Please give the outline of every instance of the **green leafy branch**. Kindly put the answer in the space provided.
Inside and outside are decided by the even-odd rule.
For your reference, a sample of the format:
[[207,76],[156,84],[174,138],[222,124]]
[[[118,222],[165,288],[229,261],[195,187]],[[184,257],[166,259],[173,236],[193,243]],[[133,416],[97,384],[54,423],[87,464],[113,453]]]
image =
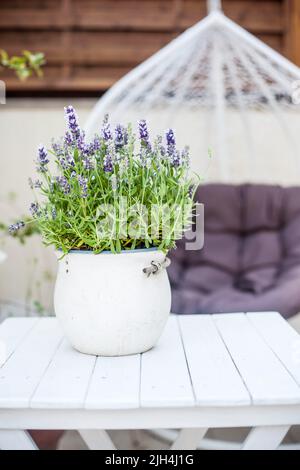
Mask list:
[[41,77],[43,76],[42,66],[46,63],[44,54],[40,52],[34,53],[24,50],[20,56],[16,56],[14,55],[10,57],[6,51],[0,49],[0,71],[1,67],[13,70],[17,76],[21,80],[25,80],[31,76],[34,75]]

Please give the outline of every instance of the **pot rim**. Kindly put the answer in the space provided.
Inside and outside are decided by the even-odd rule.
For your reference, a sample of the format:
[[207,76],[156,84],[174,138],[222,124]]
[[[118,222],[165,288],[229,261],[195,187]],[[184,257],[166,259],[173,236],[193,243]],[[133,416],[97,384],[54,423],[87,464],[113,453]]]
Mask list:
[[[142,248],[131,250],[123,250],[122,249],[120,253],[113,253],[112,251],[106,250],[103,251],[99,253],[94,253],[93,251],[89,250],[79,250],[73,249],[75,250],[71,250],[65,255],[73,254],[92,255],[96,256],[104,254],[107,255],[112,254],[116,255],[125,254],[139,253],[150,252],[162,251],[156,247],[152,247],[150,248]],[[59,250],[55,250],[60,254],[62,253],[62,250],[58,249]]]

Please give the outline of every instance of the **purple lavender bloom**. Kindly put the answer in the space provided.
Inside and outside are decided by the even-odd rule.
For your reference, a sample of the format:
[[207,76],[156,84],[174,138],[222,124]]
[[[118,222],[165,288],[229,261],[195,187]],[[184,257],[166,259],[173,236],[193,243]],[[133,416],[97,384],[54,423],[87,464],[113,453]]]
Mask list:
[[41,172],[45,172],[47,171],[47,167],[46,167],[49,162],[48,154],[44,146],[42,145],[41,144],[38,148],[38,152],[37,165],[38,163],[37,171]]
[[53,207],[51,211],[52,219],[55,220],[57,216],[57,212],[55,207]]
[[90,170],[94,169],[94,165],[92,159],[87,155],[85,155],[82,160],[83,164],[85,170]]
[[85,133],[81,131],[77,139],[77,146],[79,150],[83,153],[86,149],[86,145],[87,147],[85,140]]
[[9,232],[10,233],[12,234],[16,232],[22,228],[25,227],[25,223],[23,221],[19,221],[15,223],[10,225],[8,228]]
[[139,129],[139,133],[141,141],[148,143],[149,141],[149,135],[146,120],[143,119],[138,122]]
[[73,145],[74,140],[72,135],[68,130],[65,134],[64,139],[65,145],[68,147]]
[[64,151],[63,147],[62,142],[53,140],[52,143],[52,149],[56,156],[62,156],[64,152]]
[[113,142],[114,141],[110,141],[106,149],[106,154],[103,160],[103,168],[105,172],[112,172],[113,170],[113,164],[115,156],[115,148]]
[[91,154],[99,150],[100,150],[101,146],[101,144],[100,140],[98,136],[95,136],[94,140],[90,143],[89,148],[90,146],[90,154]]
[[87,192],[88,190],[87,185],[88,179],[86,177],[79,175],[78,176],[78,182],[81,189],[81,196],[84,198],[88,197],[87,196]]
[[72,136],[76,141],[80,136],[80,128],[78,122],[78,118],[73,106],[68,106],[64,108],[65,112],[65,117],[67,124],[69,130]]
[[34,203],[36,202],[32,203],[31,204],[29,209],[32,216],[33,217],[38,216],[39,214],[39,207],[38,203]]
[[68,164],[65,158],[63,157],[59,158],[58,159],[58,160],[62,168],[62,169],[66,169],[68,168]]
[[180,166],[181,162],[180,154],[178,150],[175,150],[172,155],[172,159],[171,162],[172,166],[176,167]]
[[181,161],[180,154],[176,149],[176,145],[174,132],[172,129],[168,129],[166,132],[167,150],[167,154],[172,166],[177,167],[181,164]]
[[56,176],[56,181],[60,187],[64,194],[69,194],[70,192],[70,186],[67,180],[64,176],[58,176],[57,178]]
[[33,188],[38,189],[40,189],[42,186],[42,182],[39,180],[35,180],[33,183]]
[[174,132],[172,129],[168,129],[166,132],[166,139],[168,147],[170,145],[176,146],[174,145],[176,145]]
[[181,159],[182,163],[184,163],[188,168],[190,165],[190,158],[189,147],[187,146],[185,146],[181,153]]
[[109,117],[107,113],[104,118],[102,127],[101,132],[102,136],[105,141],[111,140],[112,139],[112,135],[110,125],[108,121]]
[[85,141],[85,133],[81,132],[79,137],[77,141],[77,146],[83,156],[83,163],[85,168],[88,169],[94,168],[91,159],[87,158],[92,155],[93,155],[94,151],[94,147],[93,144],[87,144]]
[[75,165],[74,157],[71,155],[67,154],[66,158],[67,164],[68,162],[69,167],[74,167]]
[[110,153],[109,153],[104,157],[103,164],[103,168],[105,172],[112,172],[113,170],[113,165],[112,158]]
[[119,148],[123,146],[127,143],[128,139],[127,131],[126,130],[122,125],[118,124],[117,123],[115,130],[115,144],[117,148]]

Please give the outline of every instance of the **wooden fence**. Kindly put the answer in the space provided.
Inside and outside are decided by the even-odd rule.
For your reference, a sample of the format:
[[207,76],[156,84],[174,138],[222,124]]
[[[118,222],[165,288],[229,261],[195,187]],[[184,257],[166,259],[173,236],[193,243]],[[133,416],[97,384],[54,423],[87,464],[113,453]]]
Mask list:
[[[34,51],[43,51],[47,59],[44,78],[19,82],[13,74],[5,72],[1,77],[6,81],[8,92],[20,95],[28,93],[43,94],[49,93],[98,94],[105,90],[129,70],[159,49],[181,32],[204,16],[206,12],[206,2],[201,0],[6,0],[0,0],[0,47],[12,54],[27,49]],[[224,11],[231,18],[270,45],[288,57],[300,66],[300,0],[223,0]]]

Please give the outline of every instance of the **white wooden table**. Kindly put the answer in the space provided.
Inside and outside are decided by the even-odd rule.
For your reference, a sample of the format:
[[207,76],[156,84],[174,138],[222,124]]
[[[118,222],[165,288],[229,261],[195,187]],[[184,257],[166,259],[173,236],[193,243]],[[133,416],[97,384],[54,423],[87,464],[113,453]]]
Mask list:
[[162,337],[155,348],[144,354],[116,358],[98,357],[80,354],[70,347],[55,318],[14,318],[4,321],[0,326],[0,407],[0,449],[33,449],[33,444],[25,429],[77,429],[91,449],[115,449],[105,429],[127,429],[178,428],[182,430],[173,445],[172,449],[194,449],[210,427],[252,427],[241,449],[276,449],[292,424],[300,424],[300,337],[278,313],[251,313],[240,314],[171,316]]

